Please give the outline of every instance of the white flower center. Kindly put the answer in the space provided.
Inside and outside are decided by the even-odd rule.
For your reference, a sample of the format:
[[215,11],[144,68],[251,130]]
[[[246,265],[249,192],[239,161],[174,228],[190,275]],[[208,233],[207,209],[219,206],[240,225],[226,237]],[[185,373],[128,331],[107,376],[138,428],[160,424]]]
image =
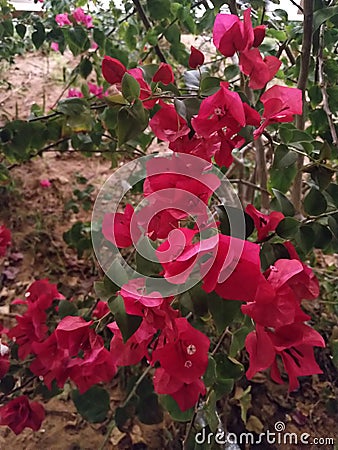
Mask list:
[[191,368],[192,366],[192,362],[189,360],[187,360],[184,365],[186,368]]
[[188,355],[193,355],[196,351],[196,347],[192,344],[191,344],[187,346],[187,351]]

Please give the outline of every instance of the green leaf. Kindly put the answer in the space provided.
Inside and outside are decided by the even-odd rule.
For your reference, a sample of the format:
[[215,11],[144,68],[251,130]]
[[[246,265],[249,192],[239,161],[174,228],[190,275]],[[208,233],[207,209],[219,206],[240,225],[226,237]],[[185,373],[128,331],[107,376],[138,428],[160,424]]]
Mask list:
[[140,92],[140,86],[136,79],[131,75],[126,72],[123,77],[122,80],[122,92],[123,96],[127,101],[132,102],[137,99],[139,98]]
[[326,167],[314,165],[310,171],[311,177],[313,180],[318,186],[320,190],[322,190],[326,189],[329,185],[335,172],[333,170]]
[[118,143],[119,146],[136,137],[147,127],[148,123],[148,115],[147,111],[143,107],[142,102],[136,99],[134,103],[131,107],[123,107],[119,110],[118,115],[118,123],[117,127]]
[[304,253],[306,255],[313,247],[315,238],[315,234],[311,226],[307,225],[302,225],[299,229],[295,236],[295,238],[301,249]]
[[220,423],[219,417],[217,413],[216,400],[217,402],[216,394],[213,390],[208,397],[204,409],[206,419],[211,431],[215,433]]
[[108,301],[111,297],[115,295],[116,293],[120,288],[117,284],[113,283],[106,275],[102,281],[95,281],[94,284],[94,289],[96,294],[98,298],[104,301]]
[[224,70],[224,77],[229,81],[233,79],[239,75],[239,69],[238,65],[234,64],[230,64],[232,65],[228,65]]
[[208,366],[206,371],[204,375],[203,376],[203,380],[206,386],[208,387],[213,385],[216,380],[216,363],[214,359],[211,355],[209,355],[208,360]]
[[230,206],[216,205],[215,208],[217,212],[220,223],[220,229],[221,233],[229,236],[241,238],[245,235],[245,238],[247,238],[253,233],[254,229],[254,223],[252,218],[245,212],[241,208],[237,208]]
[[68,300],[61,300],[58,305],[58,313],[61,319],[67,316],[77,316],[78,314],[78,309],[75,303]]
[[137,406],[137,416],[141,423],[150,425],[155,424],[161,423],[163,420],[163,410],[159,404],[159,400],[157,394],[153,393],[145,397],[141,397]]
[[336,238],[338,238],[338,222],[335,218],[334,216],[328,216],[328,225],[331,231],[335,237]]
[[333,237],[331,232],[329,228],[317,222],[315,222],[311,224],[312,230],[313,230],[315,235],[315,239],[313,244],[315,248],[326,249],[329,245],[330,244]]
[[289,254],[286,248],[283,244],[279,243],[275,243],[273,244],[269,242],[265,242],[262,247],[260,254],[261,264],[263,271],[267,270],[271,265],[274,265],[275,261],[279,259],[289,259]]
[[338,207],[338,185],[334,183],[330,183],[326,190],[332,199],[335,206]]
[[274,158],[272,166],[270,170],[270,187],[278,190],[283,193],[287,192],[297,172],[295,161],[296,163],[298,155],[294,151],[290,151],[286,145],[279,145],[275,151]]
[[328,7],[323,7],[314,12],[313,19],[313,33],[315,33],[323,23],[338,14],[338,5],[334,6]]
[[295,219],[290,217],[286,217],[279,223],[276,229],[276,233],[281,237],[285,239],[289,239],[293,238],[296,233],[297,232],[300,225],[298,220]]
[[174,399],[169,395],[160,395],[159,398],[160,402],[163,406],[169,413],[173,420],[180,422],[186,422],[190,421],[193,416],[194,412],[194,408],[191,408],[183,412],[182,412]]
[[224,354],[218,353],[214,357],[216,364],[216,371],[217,381],[232,379],[239,379],[243,375],[244,371],[244,366],[238,361],[234,357],[230,357],[223,353]]
[[79,65],[79,72],[81,76],[85,79],[89,76],[92,71],[93,66],[92,65],[92,64],[88,58],[83,58]]
[[36,29],[37,30],[32,33],[32,41],[36,49],[39,49],[43,43],[45,39],[46,36],[44,26],[40,23],[38,23],[35,27]]
[[311,105],[313,108],[320,104],[322,100],[322,93],[320,88],[317,84],[312,86],[308,89],[309,98],[310,96]]
[[218,296],[216,293],[212,292],[207,297],[208,307],[213,319],[217,329],[218,333],[223,332],[227,326],[231,324],[236,316],[240,314],[240,310],[241,302],[234,300],[225,300]]
[[278,211],[282,212],[285,216],[293,216],[295,213],[294,207],[284,194],[276,189],[273,188],[272,190],[275,197],[271,202],[271,208]]
[[206,95],[208,96],[212,95],[218,91],[219,89],[221,80],[219,78],[207,76],[202,78],[200,86],[200,90],[202,95]]
[[78,411],[83,418],[89,422],[93,423],[102,422],[104,421],[110,408],[110,400],[109,393],[104,389],[98,386],[94,385],[88,390],[84,393],[80,394],[78,390],[72,391],[72,399]]
[[317,189],[313,187],[312,187],[309,192],[304,199],[303,204],[305,212],[310,215],[315,216],[319,215],[325,212],[327,208],[327,202],[323,194]]
[[147,7],[151,17],[152,18],[156,20],[165,19],[170,18],[171,14],[170,2],[165,1],[161,0],[147,0]]
[[56,111],[66,115],[68,116],[72,116],[76,117],[82,114],[87,110],[88,110],[88,104],[86,100],[82,98],[65,98],[67,99],[60,100],[57,106]]
[[229,356],[232,357],[236,357],[237,354],[244,348],[245,340],[248,334],[250,333],[251,329],[245,326],[243,326],[235,331],[232,335],[230,348],[229,352]]
[[111,298],[108,302],[108,306],[113,313],[118,326],[121,332],[124,342],[126,342],[136,331],[139,327],[142,321],[141,317],[135,315],[131,315],[126,313],[123,299],[120,295],[115,298]]
[[176,23],[174,24],[173,24],[165,31],[164,35],[167,40],[172,44],[178,44],[180,41],[181,37],[181,33],[180,29],[177,25]]
[[104,32],[98,28],[94,28],[93,31],[93,39],[97,44],[100,48],[104,48],[106,38]]
[[83,51],[88,50],[90,46],[90,42],[88,38],[87,32],[79,25],[75,25],[73,28],[65,29],[64,30],[66,40],[69,47],[74,56],[80,55]]
[[27,29],[25,25],[21,23],[18,23],[15,28],[17,32],[21,39],[23,39],[26,33],[26,29]]

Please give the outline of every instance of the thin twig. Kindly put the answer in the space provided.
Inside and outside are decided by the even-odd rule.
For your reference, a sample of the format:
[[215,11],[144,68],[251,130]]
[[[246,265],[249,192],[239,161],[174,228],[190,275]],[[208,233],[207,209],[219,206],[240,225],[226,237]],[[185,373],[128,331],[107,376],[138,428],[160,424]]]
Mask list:
[[[139,0],[132,0],[135,7],[147,31],[151,28],[151,25]],[[161,62],[166,63],[166,59],[164,55],[158,45],[153,46],[153,47],[155,51]]]
[[264,193],[269,194],[269,191],[266,189],[251,182],[247,180],[241,179],[229,179],[229,182],[232,183],[237,183],[249,186]]
[[293,0],[290,0],[290,2],[300,10],[303,15],[304,11],[302,7]]
[[269,196],[267,189],[268,174],[267,173],[267,165],[266,160],[265,151],[261,137],[254,141],[256,152],[256,164],[258,176],[262,194],[261,197],[261,205],[264,210],[268,211],[270,203]]
[[320,88],[322,93],[323,101],[323,108],[326,114],[334,146],[337,146],[338,141],[337,136],[335,125],[333,121],[332,114],[329,104],[328,96],[326,88],[326,84],[324,76],[323,51],[324,45],[324,23],[320,28],[319,44],[318,59],[318,72]]
[[[305,106],[306,102],[305,95],[309,71],[309,67],[311,54],[312,38],[313,10],[313,0],[304,0],[303,8],[304,16],[303,34],[302,49],[300,71],[297,87],[302,91],[303,97],[303,114],[296,117],[296,127],[301,130],[304,130],[305,122]],[[304,156],[299,154],[297,162],[297,171],[292,188],[292,198],[295,209],[299,215],[301,212],[302,180],[303,173],[302,172],[304,161]]]

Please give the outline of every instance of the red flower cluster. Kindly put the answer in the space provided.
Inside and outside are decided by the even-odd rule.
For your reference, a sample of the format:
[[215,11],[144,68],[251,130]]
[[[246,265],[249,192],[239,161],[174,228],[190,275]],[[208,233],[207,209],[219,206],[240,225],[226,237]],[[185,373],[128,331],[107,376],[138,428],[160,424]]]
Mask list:
[[41,424],[45,417],[45,412],[43,406],[37,402],[30,402],[27,397],[23,395],[16,398],[0,408],[0,425],[8,425],[15,434],[20,434],[26,426],[36,432],[40,428]]
[[271,56],[262,57],[257,47],[261,44],[265,36],[265,26],[263,25],[253,28],[250,16],[252,10],[249,8],[243,12],[243,23],[236,15],[228,14],[218,14],[215,20],[213,32],[213,40],[216,47],[224,56],[229,57],[233,56],[237,52],[239,55],[239,66],[241,71],[246,75],[250,77],[249,87],[256,89],[262,89],[274,76],[278,70],[281,64],[278,58]]
[[169,305],[174,298],[163,298],[159,292],[146,292],[145,279],[134,279],[122,287],[120,294],[123,299],[126,312],[143,318],[141,324],[135,333],[124,343],[119,329],[116,322],[107,325],[114,335],[111,341],[110,350],[114,363],[118,366],[123,366],[139,363],[144,357],[153,365],[160,363],[154,374],[154,387],[156,392],[160,394],[169,394],[176,400],[179,406],[183,411],[193,406],[201,395],[205,395],[205,387],[201,377],[205,372],[208,362],[209,339],[203,334],[190,325],[186,319],[178,316],[178,312]]
[[3,256],[5,256],[7,247],[11,244],[11,233],[9,229],[4,225],[0,226],[0,257]]
[[[52,334],[48,335],[47,318],[47,310],[52,307],[53,300],[60,300],[64,298],[57,290],[56,286],[45,280],[40,280],[33,283],[29,288],[26,294],[27,301],[17,300],[12,303],[22,303],[27,305],[27,311],[21,316],[16,317],[18,324],[8,332],[8,336],[19,345],[18,354],[20,359],[24,359],[30,354],[36,356],[30,365],[30,369],[35,375],[42,377],[46,386],[51,389],[52,381],[56,380],[58,387],[62,387],[69,377],[76,384],[82,393],[95,384],[102,381],[110,381],[116,373],[116,369],[109,352],[104,346],[103,339],[91,328],[92,322],[86,322],[83,318],[75,316],[67,316],[62,319]],[[102,305],[100,309],[102,314]]]

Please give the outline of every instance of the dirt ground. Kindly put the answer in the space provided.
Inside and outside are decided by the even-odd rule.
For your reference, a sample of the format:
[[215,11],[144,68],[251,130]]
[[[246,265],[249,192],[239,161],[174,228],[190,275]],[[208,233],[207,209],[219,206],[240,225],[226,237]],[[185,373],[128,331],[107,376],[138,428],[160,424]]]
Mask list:
[[[86,257],[81,259],[63,241],[62,236],[77,220],[90,221],[90,213],[80,209],[79,214],[64,210],[64,204],[71,199],[73,190],[80,187],[77,175],[84,176],[95,188],[92,199],[111,171],[109,162],[99,156],[88,158],[70,153],[49,153],[12,170],[14,182],[1,204],[0,217],[13,231],[13,243],[2,270],[0,289],[0,318],[5,326],[13,321],[16,310],[8,305],[14,298],[22,296],[26,288],[34,279],[47,277],[52,281],[60,284],[67,296],[79,297],[93,292],[93,283],[100,276],[94,262]],[[332,363],[329,350],[320,352],[319,363],[325,374],[304,379],[298,392],[288,395],[286,386],[276,385],[264,374],[258,376],[250,383],[244,381],[240,388],[244,389],[250,385],[252,397],[248,410],[249,430],[259,433],[268,429],[273,432],[275,423],[280,420],[286,424],[286,431],[298,434],[307,433],[313,438],[337,437],[338,408],[337,403],[337,372]],[[73,403],[66,392],[44,403],[47,415],[41,429],[36,434],[27,429],[19,437],[3,426],[0,430],[0,449],[13,450],[93,450],[99,448],[104,439],[108,424],[89,424],[76,415]],[[47,65],[45,57],[37,53],[24,57],[18,57],[14,66],[4,72],[6,83],[0,84],[0,121],[16,117],[26,118],[34,100],[52,106],[62,93],[63,85],[63,70],[69,71],[75,63],[69,55],[66,64],[60,55],[52,54]],[[154,438],[154,434],[164,434],[164,423],[151,430],[136,422],[130,425],[131,432],[129,436],[114,429],[106,449],[158,449],[165,448]],[[239,404],[234,401],[232,405],[223,407],[229,430],[233,432],[244,432]],[[266,445],[251,448],[265,449],[332,449],[333,445]],[[327,317],[327,327],[331,326],[335,318],[325,311],[322,304],[315,302],[308,306],[313,314]],[[124,396],[114,379],[111,388],[111,403],[113,409]],[[51,187],[41,188],[40,179],[50,179]],[[324,330],[325,337],[329,338],[331,330]]]

